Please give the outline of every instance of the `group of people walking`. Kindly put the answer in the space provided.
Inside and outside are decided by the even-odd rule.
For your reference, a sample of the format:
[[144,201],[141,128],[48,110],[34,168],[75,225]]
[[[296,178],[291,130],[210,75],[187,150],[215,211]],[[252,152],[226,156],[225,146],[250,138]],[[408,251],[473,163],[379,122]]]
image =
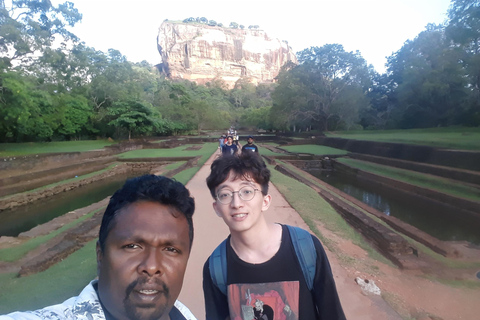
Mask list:
[[258,147],[254,143],[254,136],[249,135],[247,139],[247,144],[242,146],[239,141],[239,137],[236,131],[232,131],[228,130],[227,135],[222,135],[219,139],[219,150],[222,155],[232,155],[237,154],[241,152],[254,152],[258,153]]

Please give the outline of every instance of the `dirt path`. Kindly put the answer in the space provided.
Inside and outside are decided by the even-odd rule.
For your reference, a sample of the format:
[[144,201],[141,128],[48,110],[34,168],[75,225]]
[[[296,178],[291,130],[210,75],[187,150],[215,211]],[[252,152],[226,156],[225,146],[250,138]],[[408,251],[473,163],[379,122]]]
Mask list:
[[[180,295],[179,299],[189,307],[199,320],[205,319],[204,304],[202,289],[202,276],[203,264],[213,250],[228,234],[228,229],[220,218],[215,215],[212,206],[212,199],[205,182],[210,170],[210,166],[216,155],[213,155],[186,186],[195,197],[196,209],[194,216],[195,236],[194,244],[185,277],[183,289]],[[342,304],[348,319],[402,319],[392,308],[387,305],[383,299],[378,296],[366,296],[345,269],[339,263],[333,254],[327,250]],[[308,230],[308,227],[296,211],[292,209],[288,203],[272,184],[269,189],[273,199],[273,205],[266,213],[268,220],[299,226]]]

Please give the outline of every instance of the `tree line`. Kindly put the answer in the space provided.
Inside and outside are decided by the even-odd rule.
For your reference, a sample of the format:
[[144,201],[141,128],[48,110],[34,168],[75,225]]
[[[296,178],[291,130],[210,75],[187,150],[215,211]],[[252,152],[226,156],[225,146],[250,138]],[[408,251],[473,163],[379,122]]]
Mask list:
[[480,126],[480,101],[479,93],[480,71],[480,0],[452,0],[447,21],[444,25],[430,25],[414,39],[406,41],[401,49],[388,58],[387,73],[379,74],[363,58],[359,52],[346,52],[341,44],[330,44],[320,47],[312,47],[297,53],[298,65],[289,63],[283,67],[274,83],[255,86],[246,79],[241,79],[230,90],[221,79],[215,79],[205,85],[200,85],[187,81],[172,81],[164,78],[155,67],[144,61],[140,63],[129,62],[119,51],[112,49],[105,53],[89,47],[67,29],[80,21],[82,16],[70,2],[54,6],[47,0],[23,0],[11,1],[11,7],[0,1],[0,142],[44,141],[82,139],[97,137],[127,138],[188,133],[205,129],[223,129],[230,126],[279,130],[339,130],[362,129],[414,128],[457,125]]
[[387,73],[379,74],[362,58],[359,52],[346,52],[340,44],[333,44],[305,49],[297,54],[300,65],[286,65],[278,77],[278,86],[273,94],[272,123],[276,128],[310,127],[323,130],[420,128],[457,125],[472,126],[480,126],[480,0],[453,0],[448,11],[448,21],[443,25],[430,24],[415,39],[406,41],[402,48],[387,58]]

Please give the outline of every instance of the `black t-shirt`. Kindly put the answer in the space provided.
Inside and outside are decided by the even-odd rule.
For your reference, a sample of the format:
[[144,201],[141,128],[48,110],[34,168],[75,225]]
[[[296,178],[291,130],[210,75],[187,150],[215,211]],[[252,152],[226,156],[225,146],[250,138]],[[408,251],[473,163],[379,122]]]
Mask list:
[[237,145],[234,144],[230,145],[226,144],[222,146],[222,154],[225,155],[232,155],[236,153],[237,153],[238,149]]
[[[271,306],[275,304],[277,313],[289,309],[299,315],[298,319],[305,320],[321,319],[328,320],[345,319],[343,311],[338,296],[328,260],[322,246],[317,238],[313,237],[317,255],[316,270],[313,293],[309,291],[286,226],[282,226],[282,243],[279,250],[269,261],[259,264],[251,264],[241,260],[231,247],[229,237],[227,241],[227,283],[229,292],[229,299],[211,281],[208,259],[204,266],[203,275],[203,284],[205,300],[206,320],[215,320],[224,319],[229,315],[233,318],[241,313],[253,314],[255,310],[255,300],[261,300]],[[230,315],[230,311],[236,314]],[[317,316],[317,307],[319,311]]]
[[242,152],[247,151],[253,152],[257,152],[258,154],[258,147],[254,144],[247,144],[242,147]]

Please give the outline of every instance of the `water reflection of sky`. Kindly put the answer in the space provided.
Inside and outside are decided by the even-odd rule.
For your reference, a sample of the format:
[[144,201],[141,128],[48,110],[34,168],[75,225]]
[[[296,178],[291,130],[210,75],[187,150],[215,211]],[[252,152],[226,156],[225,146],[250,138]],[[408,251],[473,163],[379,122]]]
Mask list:
[[391,211],[390,206],[388,200],[386,200],[379,194],[366,191],[360,189],[351,185],[344,185],[342,191],[358,199],[361,199],[362,202],[367,204],[372,207],[384,213],[390,217]]

